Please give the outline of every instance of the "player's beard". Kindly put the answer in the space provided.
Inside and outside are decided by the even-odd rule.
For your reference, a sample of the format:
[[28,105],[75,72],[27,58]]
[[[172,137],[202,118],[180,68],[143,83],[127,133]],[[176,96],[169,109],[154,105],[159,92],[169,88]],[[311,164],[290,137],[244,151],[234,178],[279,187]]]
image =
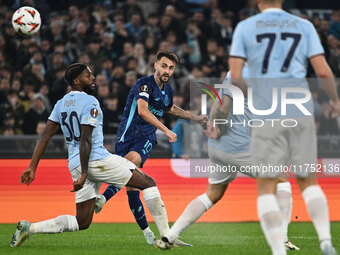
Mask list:
[[83,91],[88,94],[91,95],[95,95],[95,86],[92,82],[90,85],[87,85],[83,87]]
[[161,75],[159,71],[157,71],[157,75],[159,79],[161,82],[161,83],[165,83],[169,81],[170,77],[170,75],[168,74],[163,74]]

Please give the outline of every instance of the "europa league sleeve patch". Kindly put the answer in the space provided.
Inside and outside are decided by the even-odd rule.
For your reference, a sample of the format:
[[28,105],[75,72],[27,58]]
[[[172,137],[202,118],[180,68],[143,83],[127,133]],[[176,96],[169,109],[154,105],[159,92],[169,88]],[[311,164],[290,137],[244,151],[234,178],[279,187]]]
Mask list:
[[146,85],[142,85],[141,87],[141,91],[146,92],[148,92],[148,86]]
[[96,118],[98,115],[98,109],[94,108],[93,108],[90,113],[93,118]]

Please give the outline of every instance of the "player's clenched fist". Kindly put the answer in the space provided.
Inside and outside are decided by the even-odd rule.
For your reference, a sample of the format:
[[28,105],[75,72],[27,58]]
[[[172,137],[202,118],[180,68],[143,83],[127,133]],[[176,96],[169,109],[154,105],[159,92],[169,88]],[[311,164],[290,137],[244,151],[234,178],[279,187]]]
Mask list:
[[201,124],[201,125],[205,125],[208,121],[208,117],[205,115],[198,115],[200,116],[196,116],[193,118],[193,122],[194,121]]
[[331,110],[332,118],[336,118],[336,117],[340,116],[340,101],[330,101]]
[[172,143],[176,142],[177,138],[177,135],[173,132],[169,130],[164,134],[169,138],[169,142]]
[[35,175],[35,171],[33,169],[27,168],[27,169],[23,171],[20,177],[20,183],[23,183],[29,185],[34,179]]
[[213,139],[217,139],[221,136],[221,132],[219,128],[213,125],[212,121],[208,121],[207,125],[207,129],[205,131],[204,129],[204,134],[209,138]]
[[82,189],[83,185],[84,186],[87,176],[87,174],[82,174],[77,180],[73,182],[74,189],[70,192],[74,192],[79,190]]

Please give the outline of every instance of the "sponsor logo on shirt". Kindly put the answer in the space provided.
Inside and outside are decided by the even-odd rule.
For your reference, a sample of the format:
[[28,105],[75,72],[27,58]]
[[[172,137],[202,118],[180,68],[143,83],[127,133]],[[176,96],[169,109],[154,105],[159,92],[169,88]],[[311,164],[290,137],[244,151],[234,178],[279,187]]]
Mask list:
[[165,95],[164,104],[166,106],[168,106],[170,103],[168,96],[169,95]]
[[162,110],[158,110],[153,107],[154,106],[149,105],[148,108],[152,114],[154,114],[156,116],[162,117],[164,113],[164,111]]

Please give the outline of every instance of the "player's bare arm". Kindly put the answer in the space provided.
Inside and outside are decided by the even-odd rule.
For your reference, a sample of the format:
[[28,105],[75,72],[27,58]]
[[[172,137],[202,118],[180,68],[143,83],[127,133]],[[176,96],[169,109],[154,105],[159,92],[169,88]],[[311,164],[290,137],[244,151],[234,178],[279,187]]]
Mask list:
[[236,86],[238,86],[242,91],[245,96],[247,96],[247,87],[248,87],[245,81],[242,76],[242,73],[243,67],[245,63],[245,59],[238,57],[230,57],[229,60],[229,64],[231,79],[231,83]]
[[232,105],[232,100],[229,96],[225,95],[224,95],[222,99],[223,100],[223,104],[220,108],[217,104],[215,104],[211,107],[209,120],[207,124],[207,128],[204,132],[208,137],[212,139],[216,139],[220,137],[222,135],[227,132],[227,126],[225,125],[219,125],[221,126],[214,125],[214,120],[217,119],[226,119],[228,115],[230,109]]
[[83,186],[85,182],[87,176],[88,166],[92,145],[92,137],[93,127],[89,125],[81,125],[81,135],[79,147],[79,151],[82,174],[74,183],[73,181],[74,190],[72,191],[75,191],[80,190]]
[[171,106],[166,112],[166,113],[175,117],[193,121],[203,124],[207,123],[208,119],[208,117],[204,115],[197,115],[193,114],[189,111],[184,110],[181,108],[175,105]]
[[171,143],[176,141],[177,139],[177,135],[170,130],[162,123],[149,111],[148,106],[148,102],[142,99],[138,99],[137,102],[138,109],[138,113],[143,119],[144,120],[154,126],[158,129],[165,133]]
[[46,148],[51,137],[59,130],[60,126],[58,123],[48,120],[47,123],[46,127],[38,143],[35,148],[29,167],[22,172],[20,179],[20,183],[23,183],[28,185],[34,180],[36,169],[38,165],[40,159]]
[[330,98],[330,103],[332,110],[332,117],[335,117],[340,116],[340,103],[333,74],[330,68],[325,59],[324,55],[318,55],[311,58],[310,59],[311,64],[316,73],[318,77],[322,78],[321,81],[323,87]]

